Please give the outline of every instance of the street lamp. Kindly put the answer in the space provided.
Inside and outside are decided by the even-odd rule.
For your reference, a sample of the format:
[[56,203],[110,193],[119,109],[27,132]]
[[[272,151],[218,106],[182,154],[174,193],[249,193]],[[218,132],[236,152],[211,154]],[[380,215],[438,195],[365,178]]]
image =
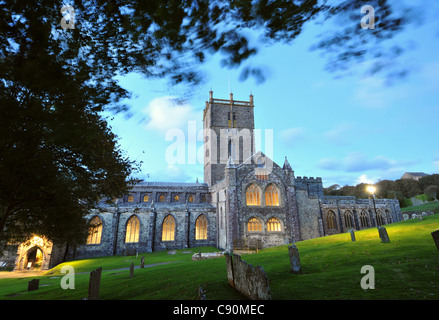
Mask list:
[[379,227],[378,224],[377,218],[377,214],[375,202],[375,194],[374,194],[376,190],[377,189],[373,186],[369,186],[366,188],[368,192],[372,194],[373,203],[375,215],[375,218],[377,222],[377,228]]

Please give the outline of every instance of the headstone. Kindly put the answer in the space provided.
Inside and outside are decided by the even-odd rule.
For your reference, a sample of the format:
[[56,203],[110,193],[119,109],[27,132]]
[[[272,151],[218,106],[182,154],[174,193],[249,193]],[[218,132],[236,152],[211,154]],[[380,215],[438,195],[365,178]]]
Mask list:
[[167,252],[167,254],[172,255],[176,254],[176,250],[171,250]]
[[412,214],[412,219],[417,219],[418,217],[418,215],[416,214]]
[[431,234],[438,250],[439,250],[439,230],[437,230],[431,233]]
[[297,247],[294,244],[288,247],[289,253],[290,263],[291,267],[291,271],[292,273],[301,274],[302,272],[300,263],[299,252]]
[[144,268],[145,258],[143,255],[141,258],[140,268]]
[[199,296],[200,300],[207,300],[205,293],[202,288],[203,287],[199,287]]
[[134,263],[131,263],[130,268],[130,277],[131,279],[134,275]]
[[354,241],[352,242],[356,241],[354,229],[350,229],[349,232],[351,236],[351,241]]
[[409,215],[407,214],[403,214],[403,219],[404,221],[409,219]]
[[90,274],[89,289],[88,300],[97,300],[99,299],[100,287],[101,275],[102,271],[102,267],[99,268],[91,272]]
[[386,228],[382,226],[379,226],[378,228],[380,239],[381,237],[381,242],[384,243],[389,243],[390,241]]
[[28,291],[32,291],[40,289],[39,288],[39,279],[34,279],[28,282]]

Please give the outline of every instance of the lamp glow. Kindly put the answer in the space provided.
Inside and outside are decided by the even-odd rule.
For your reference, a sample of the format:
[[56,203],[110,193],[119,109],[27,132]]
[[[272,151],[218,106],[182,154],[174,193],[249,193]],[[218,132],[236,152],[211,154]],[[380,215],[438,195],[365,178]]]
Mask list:
[[368,192],[372,194],[374,194],[376,190],[376,188],[372,186],[368,186],[367,189]]

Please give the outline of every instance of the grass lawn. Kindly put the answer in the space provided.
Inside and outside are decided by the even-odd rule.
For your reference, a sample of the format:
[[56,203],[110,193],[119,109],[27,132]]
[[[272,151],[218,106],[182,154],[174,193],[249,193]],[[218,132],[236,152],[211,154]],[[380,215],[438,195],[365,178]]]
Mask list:
[[417,206],[412,206],[400,208],[402,213],[409,211],[420,211],[418,212],[427,211],[432,211],[436,213],[439,213],[439,203],[435,202],[429,202],[431,203],[427,203]]
[[[254,265],[262,265],[268,276],[273,299],[277,300],[290,299],[380,299],[439,299],[439,252],[433,242],[431,232],[439,229],[439,214],[425,217],[423,221],[409,220],[392,224],[386,226],[391,242],[381,244],[376,227],[356,232],[356,242],[351,242],[349,234],[342,234],[304,241],[295,243],[299,250],[303,275],[290,274],[289,270],[288,245],[261,250],[258,254],[244,255],[242,259]],[[225,258],[197,261],[191,261],[192,255],[184,252],[191,251],[196,254],[200,248],[178,250],[175,255],[169,255],[165,252],[139,254],[139,258],[122,256],[116,256],[67,262],[56,267],[40,277],[40,290],[27,293],[27,283],[32,278],[0,279],[0,300],[38,299],[51,300],[78,300],[87,296],[89,277],[89,272],[99,267],[103,267],[101,283],[101,300],[135,300],[139,299],[158,300],[171,300],[175,299],[190,300],[198,299],[198,287],[202,286],[206,291],[208,300],[245,299],[228,285],[226,271]],[[72,265],[75,269],[75,290],[63,290],[59,284],[63,276],[60,272],[62,265]],[[366,275],[359,272],[364,265],[371,265],[375,271],[375,289],[363,290],[360,285],[361,278]],[[145,265],[166,262],[174,262],[142,269],[135,269],[133,278],[129,278],[129,270],[114,270],[129,267],[132,262],[139,267],[141,255],[145,255]],[[216,248],[202,248],[202,252],[214,252]]]

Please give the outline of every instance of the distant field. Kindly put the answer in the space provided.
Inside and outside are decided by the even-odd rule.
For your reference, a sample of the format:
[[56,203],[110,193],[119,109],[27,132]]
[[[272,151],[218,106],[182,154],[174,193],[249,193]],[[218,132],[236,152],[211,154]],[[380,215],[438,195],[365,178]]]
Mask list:
[[[423,221],[409,220],[396,223],[386,226],[391,242],[381,244],[376,227],[355,232],[357,242],[351,242],[349,234],[340,234],[295,243],[299,249],[303,275],[290,274],[288,251],[287,245],[262,250],[257,254],[244,255],[242,259],[254,265],[262,265],[268,276],[273,299],[278,300],[305,299],[309,300],[362,299],[380,300],[385,299],[402,299],[439,300],[439,252],[433,242],[431,232],[439,229],[439,215],[426,216]],[[40,277],[40,290],[27,293],[27,283],[30,278],[12,279],[0,279],[0,300],[12,299],[77,300],[87,296],[89,272],[98,267],[103,267],[101,286],[101,299],[106,300],[171,300],[176,299],[191,300],[198,299],[197,291],[200,285],[206,290],[207,300],[245,299],[228,286],[225,261],[224,257],[210,260],[193,261],[187,251],[199,252],[200,248],[177,250],[176,255],[169,255],[165,252],[139,254],[139,258],[131,256],[118,256],[67,262],[47,272],[45,276]],[[60,285],[62,265],[72,265],[75,269],[76,273],[74,290],[63,290]],[[363,290],[360,285],[361,278],[365,275],[360,272],[363,265],[371,265],[375,271],[375,289]],[[133,278],[129,278],[129,270],[114,270],[127,267],[133,262],[138,267],[141,255],[145,255],[145,265],[172,261],[173,263],[135,270]],[[216,248],[201,248],[203,252],[213,252]]]
[[410,206],[401,208],[401,212],[414,211],[432,211],[436,213],[439,213],[439,203],[435,202],[430,202],[432,203],[429,203],[417,206]]

